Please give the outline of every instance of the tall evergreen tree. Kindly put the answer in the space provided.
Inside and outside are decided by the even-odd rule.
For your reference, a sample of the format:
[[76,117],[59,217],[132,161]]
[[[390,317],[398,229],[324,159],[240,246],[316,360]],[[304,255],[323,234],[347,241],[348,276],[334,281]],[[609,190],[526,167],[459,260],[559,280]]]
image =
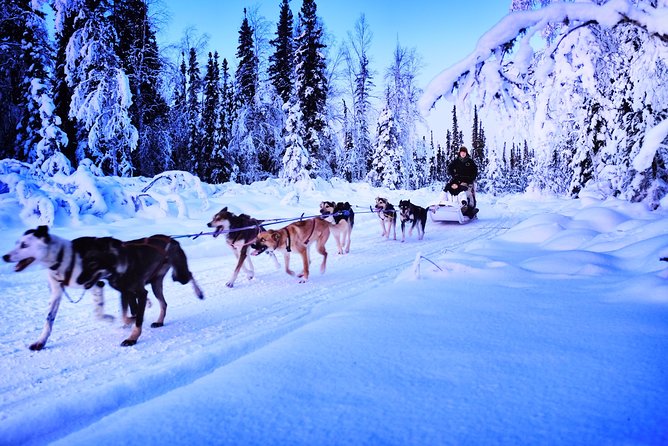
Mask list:
[[188,76],[187,99],[187,117],[188,139],[187,151],[188,155],[188,164],[183,168],[194,174],[198,173],[203,162],[201,149],[202,143],[201,118],[201,106],[200,97],[202,86],[201,75],[195,48],[191,47],[189,53],[189,59],[187,71]]
[[87,131],[87,144],[79,158],[89,155],[103,171],[110,174],[127,176],[132,174],[133,167],[130,154],[137,146],[138,134],[129,116],[129,108],[132,102],[131,94],[128,88],[128,78],[115,51],[117,36],[112,24],[108,19],[113,9],[110,0],[89,1],[82,5],[74,23],[75,30],[67,47],[67,63],[65,71],[69,85],[74,88],[69,115],[75,117]]
[[26,70],[22,87],[23,99],[21,106],[23,113],[18,127],[17,144],[19,151],[19,159],[23,159],[40,167],[45,160],[56,153],[60,153],[61,149],[67,142],[67,137],[59,126],[60,120],[54,113],[52,80],[49,74],[53,72],[52,67],[53,56],[49,41],[44,12],[34,8],[39,6],[38,2],[26,3],[21,15],[25,20],[25,27],[21,43],[21,61]]
[[25,29],[26,17],[26,10],[17,0],[0,0],[0,99],[0,150],[0,159],[7,157],[20,159],[20,154],[14,149],[17,136],[17,126],[23,113],[21,103],[24,98],[21,85],[26,75],[27,67],[23,64],[21,43]]
[[236,73],[237,99],[239,107],[252,105],[254,101],[258,86],[258,62],[253,41],[253,31],[249,24],[246,12],[244,8],[244,18],[239,33],[239,44],[237,50],[238,65]]
[[173,98],[173,103],[169,112],[169,122],[171,149],[171,156],[170,156],[172,168],[179,170],[188,170],[190,165],[190,159],[188,151],[188,142],[189,138],[188,129],[187,77],[187,68],[185,60],[185,54],[181,52],[181,61],[175,83]]
[[139,134],[138,148],[133,153],[133,162],[139,174],[151,176],[165,170],[168,156],[164,151],[164,147],[168,145],[168,135],[164,130],[168,108],[166,102],[159,92],[162,76],[162,64],[159,54],[155,31],[150,19],[147,0],[115,0],[112,18],[118,35],[118,54],[128,78],[133,101],[130,110],[131,119]]
[[387,106],[382,112],[379,119],[377,133],[377,144],[374,150],[372,168],[368,174],[367,179],[372,185],[386,187],[392,190],[399,189],[402,183],[401,174],[401,155],[400,148],[398,144],[398,134],[394,119],[392,110]]
[[270,44],[274,46],[275,50],[269,58],[270,63],[268,72],[271,82],[284,103],[288,103],[293,88],[294,80],[294,55],[293,16],[289,4],[289,0],[281,0],[279,19],[277,25],[276,38],[270,41]]
[[287,183],[294,183],[307,181],[310,179],[308,167],[311,163],[308,152],[304,146],[303,141],[301,136],[304,132],[302,118],[298,100],[294,97],[285,106],[286,117],[287,115],[285,130],[285,153],[283,157],[280,175]]
[[210,181],[211,169],[211,161],[221,148],[218,145],[222,139],[220,135],[221,131],[220,118],[221,114],[220,81],[220,74],[218,62],[218,53],[213,54],[209,51],[206,73],[204,78],[203,89],[202,126],[202,131],[201,162],[197,174],[200,178],[206,181]]
[[457,112],[456,105],[453,105],[452,116],[452,139],[448,148],[448,158],[453,159],[457,157],[460,148],[463,144],[463,140],[460,135],[461,135],[461,131],[458,124]]
[[[295,41],[296,90],[304,122],[304,144],[310,155],[311,163],[324,159],[321,152],[322,134],[326,126],[325,111],[328,87],[327,82],[325,57],[323,51],[326,46],[323,40],[323,31],[322,26],[317,16],[317,7],[314,0],[303,0],[302,7],[299,14],[299,27]],[[311,174],[316,174],[320,167],[314,164],[307,167]]]

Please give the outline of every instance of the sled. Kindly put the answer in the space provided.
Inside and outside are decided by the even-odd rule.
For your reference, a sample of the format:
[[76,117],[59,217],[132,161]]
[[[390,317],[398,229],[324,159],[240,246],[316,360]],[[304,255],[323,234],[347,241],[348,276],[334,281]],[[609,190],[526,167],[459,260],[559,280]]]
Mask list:
[[457,222],[461,224],[466,224],[476,218],[475,214],[471,219],[471,217],[464,215],[462,210],[466,208],[465,203],[467,203],[467,196],[465,192],[461,192],[456,196],[444,191],[440,195],[438,203],[430,205],[428,208],[428,213],[432,222]]

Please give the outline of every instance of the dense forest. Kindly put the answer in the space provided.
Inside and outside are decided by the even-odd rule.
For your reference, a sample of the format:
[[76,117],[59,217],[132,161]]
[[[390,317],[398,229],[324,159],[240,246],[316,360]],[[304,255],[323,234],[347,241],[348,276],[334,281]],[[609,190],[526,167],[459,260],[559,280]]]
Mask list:
[[[416,83],[421,61],[417,50],[396,45],[391,64],[380,74],[370,66],[371,29],[362,14],[341,46],[329,49],[315,0],[278,1],[272,36],[259,36],[254,15],[242,10],[234,61],[229,61],[214,51],[202,55],[196,45],[181,49],[177,60],[170,60],[159,46],[149,1],[143,0],[0,0],[0,157],[28,164],[36,175],[68,174],[81,166],[93,166],[104,175],[151,177],[168,170],[185,170],[210,183],[236,182],[245,184],[272,177],[294,182],[317,177],[364,181],[394,189],[410,189],[445,181],[446,166],[461,145],[467,145],[480,168],[479,189],[492,193],[521,192],[532,188],[576,197],[585,186],[595,184],[603,193],[658,206],[668,190],[666,133],[650,132],[668,119],[668,75],[668,31],[643,17],[661,18],[668,8],[663,0],[592,1],[590,10],[561,8],[578,4],[536,0],[511,1],[504,36],[490,42],[485,54],[459,70],[450,92],[437,90],[436,96],[452,94],[452,124],[441,144],[417,129],[424,126],[420,101],[435,94]],[[650,151],[646,143],[649,133],[659,140]],[[626,19],[608,19],[623,6]],[[258,42],[268,40],[270,51],[260,50]],[[383,97],[373,96],[377,86]]]

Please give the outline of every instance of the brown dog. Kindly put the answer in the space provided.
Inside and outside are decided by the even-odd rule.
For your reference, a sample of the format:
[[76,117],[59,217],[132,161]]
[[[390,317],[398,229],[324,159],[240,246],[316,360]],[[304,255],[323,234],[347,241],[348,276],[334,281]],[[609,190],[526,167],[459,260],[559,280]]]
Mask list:
[[[312,218],[307,220],[298,221],[278,230],[271,230],[260,232],[252,246],[253,250],[250,255],[257,255],[263,252],[283,251],[284,256],[286,273],[300,277],[300,283],[307,282],[309,275],[309,247],[312,243],[316,243],[317,251],[324,257],[320,269],[321,273],[325,273],[327,257],[327,252],[325,246],[330,234],[330,224],[320,218]],[[302,256],[303,268],[302,273],[296,274],[289,268],[290,254],[293,250]]]

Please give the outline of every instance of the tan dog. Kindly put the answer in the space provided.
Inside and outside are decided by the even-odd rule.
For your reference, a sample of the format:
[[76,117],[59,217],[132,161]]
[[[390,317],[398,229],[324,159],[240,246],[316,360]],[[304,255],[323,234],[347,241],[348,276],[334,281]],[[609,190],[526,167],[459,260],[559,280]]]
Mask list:
[[[324,257],[320,269],[321,273],[325,273],[327,257],[327,252],[325,246],[330,234],[330,224],[319,217],[306,220],[298,221],[278,230],[271,230],[260,232],[252,246],[253,250],[250,255],[257,255],[263,252],[283,251],[284,256],[286,273],[300,277],[300,283],[305,283],[309,277],[309,247],[312,243],[316,243],[317,251]],[[289,268],[290,254],[293,251],[301,255],[303,264],[303,270],[301,274],[296,274]]]

